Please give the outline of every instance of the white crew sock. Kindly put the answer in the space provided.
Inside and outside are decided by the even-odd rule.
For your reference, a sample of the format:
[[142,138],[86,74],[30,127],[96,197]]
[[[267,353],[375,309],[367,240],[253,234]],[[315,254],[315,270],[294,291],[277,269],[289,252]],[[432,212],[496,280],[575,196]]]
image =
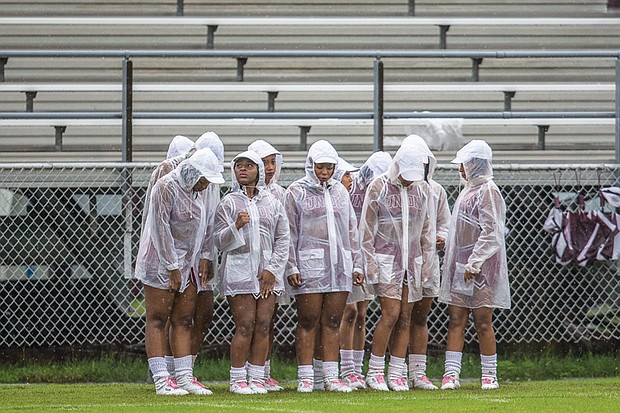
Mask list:
[[481,362],[482,378],[497,378],[497,354],[486,356],[481,354]]
[[458,375],[460,375],[461,368],[462,364],[461,365],[462,357],[462,352],[446,351],[445,368],[445,373],[454,372]]

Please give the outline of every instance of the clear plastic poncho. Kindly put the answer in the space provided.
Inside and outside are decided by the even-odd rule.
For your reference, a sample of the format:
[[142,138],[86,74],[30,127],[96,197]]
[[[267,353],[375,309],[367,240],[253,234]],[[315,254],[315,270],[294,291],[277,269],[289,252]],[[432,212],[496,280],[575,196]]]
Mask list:
[[189,284],[192,267],[197,267],[207,222],[207,214],[203,191],[195,193],[192,189],[201,177],[221,177],[216,156],[208,149],[201,149],[189,158],[180,163],[178,167],[158,181],[153,187],[148,216],[141,237],[136,263],[135,276],[145,284],[155,288],[169,289],[169,272],[178,268],[183,276],[179,292],[183,293]]
[[[419,153],[423,154],[428,157],[427,176],[427,181],[430,185],[433,191],[433,207],[431,213],[434,218],[432,218],[432,230],[436,232],[436,237],[447,239],[450,220],[450,211],[446,192],[442,185],[438,183],[432,178],[437,164],[436,158],[422,137],[413,134],[406,137],[403,141],[402,145],[411,147]],[[431,273],[422,275],[422,280],[424,289],[423,293],[425,297],[435,297],[439,294],[440,280],[440,267],[439,256],[435,253]]]
[[[367,275],[367,282],[376,295],[394,299],[401,300],[403,284],[406,275],[408,290],[408,302],[419,301],[422,297],[422,274],[428,274],[435,254],[435,234],[432,230],[432,218],[433,198],[431,186],[422,179],[423,175],[425,157],[419,154],[411,148],[400,146],[387,172],[372,181],[367,189],[360,227],[362,246],[366,261]],[[418,170],[421,178],[405,187],[398,178],[407,170]]]
[[[199,283],[198,288],[199,293],[204,290],[212,291],[217,283],[219,268],[218,270],[217,250],[214,244],[213,239],[215,211],[221,200],[221,185],[211,183],[205,191],[205,201],[207,205],[207,226],[204,236],[205,240],[200,258],[211,260],[214,273],[204,289]],[[217,134],[213,131],[209,131],[204,133],[196,140],[195,145],[197,149],[208,148],[213,152],[218,160],[221,172],[224,172],[224,147],[223,143]],[[197,268],[193,270],[197,273]]]
[[354,271],[363,273],[363,263],[359,248],[359,238],[355,215],[346,188],[339,182],[332,178],[325,183],[321,183],[314,172],[314,163],[330,163],[337,164],[338,156],[336,151],[328,141],[321,140],[316,142],[310,147],[307,157],[305,167],[306,176],[294,182],[287,188],[285,196],[285,207],[289,222],[291,234],[291,247],[285,276],[301,274],[302,283],[301,287],[287,287],[290,294],[325,293],[341,291],[351,292],[353,279],[352,275]]
[[143,231],[147,219],[151,193],[153,185],[162,177],[166,175],[176,168],[181,162],[191,156],[195,151],[194,142],[190,139],[181,135],[177,135],[172,139],[167,152],[167,158],[159,164],[151,174],[144,199],[144,203],[141,224],[141,230]]
[[[259,294],[260,286],[257,276],[265,269],[274,274],[276,281],[274,291],[284,292],[283,276],[288,257],[290,245],[289,226],[286,214],[281,202],[267,190],[264,184],[264,167],[260,156],[252,151],[246,151],[236,156],[231,163],[232,191],[222,199],[216,213],[214,238],[216,247],[223,253],[220,274],[220,292],[228,297],[240,294]],[[255,162],[259,168],[257,191],[252,198],[246,196],[245,188],[241,187],[235,176],[234,169],[236,160],[246,158]],[[238,214],[243,211],[248,211],[251,221],[240,229],[236,228],[235,224]]]
[[[511,305],[505,243],[506,206],[498,187],[493,181],[492,156],[490,147],[483,141],[472,141],[457,153],[455,161],[463,164],[466,175],[466,184],[459,195],[453,208],[443,265],[443,274],[439,297],[440,302],[466,308],[492,307],[509,309]],[[472,280],[464,283],[464,271],[469,271],[478,275]]]
[[260,139],[254,141],[248,146],[248,150],[254,151],[259,155],[261,159],[274,154],[276,158],[276,171],[270,182],[266,184],[267,187],[272,194],[282,202],[284,202],[284,198],[285,188],[278,184],[278,181],[280,177],[283,160],[282,154],[273,147],[272,145],[265,141]]
[[360,168],[358,172],[353,174],[353,181],[350,193],[351,202],[353,206],[358,222],[360,221],[366,189],[371,182],[377,177],[387,171],[392,161],[392,157],[389,153],[381,151],[373,153],[364,163]]

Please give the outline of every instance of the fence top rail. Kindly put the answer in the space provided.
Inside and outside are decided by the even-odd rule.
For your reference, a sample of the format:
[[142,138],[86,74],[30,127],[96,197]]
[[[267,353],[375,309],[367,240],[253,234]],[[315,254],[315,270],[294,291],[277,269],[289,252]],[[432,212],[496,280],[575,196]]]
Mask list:
[[[159,162],[57,162],[29,163],[25,162],[23,163],[0,163],[0,170],[15,169],[63,169],[67,168],[74,169],[101,168],[113,169],[130,168],[153,168],[159,165]],[[574,170],[616,170],[620,169],[620,164],[609,163],[595,164],[552,164],[546,163],[544,164],[494,164],[493,169],[499,171],[522,170],[533,170],[556,171],[565,169]],[[304,169],[304,163],[298,162],[287,162],[281,167],[284,169]],[[437,169],[453,170],[458,168],[458,165],[447,163],[438,163]]]
[[[301,92],[371,92],[375,89],[373,83],[243,83],[239,82],[233,83],[136,83],[132,87],[133,91],[144,92],[252,92],[290,91]],[[562,91],[566,92],[583,91],[615,91],[615,83],[474,83],[470,82],[436,83],[384,83],[384,92],[393,92],[462,91],[466,92],[521,91]],[[0,83],[0,91],[9,92],[24,92],[35,91],[58,92],[70,91],[75,92],[83,91],[88,92],[98,91],[103,92],[122,92],[122,83]]]
[[612,17],[598,18],[548,18],[544,17],[486,18],[469,17],[451,18],[388,17],[307,17],[201,17],[1,17],[0,25],[121,25],[191,26],[202,25],[257,26],[380,26],[390,25],[419,26],[466,25],[470,26],[491,25],[497,26],[508,25],[546,25],[559,26],[608,25],[620,25],[620,19]]
[[0,49],[0,58],[23,57],[40,58],[99,57],[138,58],[177,58],[220,57],[243,58],[255,57],[280,58],[300,57],[315,58],[333,58],[337,57],[348,58],[498,58],[620,58],[620,50],[531,50],[497,51],[479,50],[211,50],[81,50],[67,49],[21,50]]

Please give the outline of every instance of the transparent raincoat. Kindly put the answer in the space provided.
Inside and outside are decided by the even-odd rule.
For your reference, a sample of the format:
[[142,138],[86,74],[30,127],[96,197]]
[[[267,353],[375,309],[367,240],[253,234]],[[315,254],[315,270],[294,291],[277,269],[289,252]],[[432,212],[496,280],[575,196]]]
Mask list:
[[141,229],[143,230],[147,219],[151,193],[153,185],[162,177],[168,174],[180,164],[184,160],[191,156],[195,151],[194,142],[190,139],[181,135],[176,135],[172,140],[168,148],[166,160],[162,161],[151,174],[144,199],[143,216],[142,214]]
[[382,151],[378,151],[373,153],[363,164],[358,172],[353,174],[353,181],[350,193],[351,202],[353,206],[358,222],[360,221],[365,194],[366,189],[373,179],[386,172],[393,159],[390,154]]
[[[289,253],[290,241],[288,220],[281,202],[267,190],[264,184],[264,167],[260,156],[252,151],[246,151],[236,156],[231,163],[232,191],[222,199],[216,213],[214,238],[216,247],[223,252],[220,275],[220,292],[230,297],[239,294],[259,294],[260,288],[257,276],[265,269],[275,275],[275,292],[284,292],[283,276]],[[242,158],[250,159],[259,166],[258,192],[251,199],[246,195],[245,188],[241,187],[235,176],[234,169],[235,161]],[[236,228],[235,224],[238,214],[243,211],[248,211],[251,221],[240,229]]]
[[[446,244],[439,301],[449,304],[467,308],[491,307],[498,308],[510,308],[511,304],[504,234],[506,215],[506,208],[502,195],[493,180],[492,159],[491,148],[483,141],[473,140],[457,152],[457,157],[453,162],[463,164],[467,179],[465,186],[456,200],[451,217],[449,234]],[[473,280],[465,282],[464,277],[465,270],[477,274]]]
[[[221,185],[217,184],[210,184],[208,188],[204,191],[204,198],[206,203],[207,217],[207,225],[205,230],[203,247],[200,256],[201,259],[206,259],[211,261],[214,274],[210,277],[205,288],[199,282],[198,287],[198,291],[212,291],[217,285],[219,268],[218,270],[217,250],[214,244],[213,239],[215,212],[221,200]],[[209,148],[215,155],[219,164],[220,171],[224,172],[224,146],[218,135],[215,132],[209,131],[203,134],[196,140],[195,145],[196,149]],[[198,274],[199,268],[194,268],[194,272]]]
[[[445,189],[432,178],[437,164],[437,160],[424,140],[424,139],[417,135],[409,135],[404,140],[402,145],[411,147],[428,158],[427,169],[427,181],[430,185],[432,189],[433,199],[433,206],[430,213],[433,218],[431,220],[432,230],[436,233],[436,237],[440,237],[447,241],[450,219],[450,210]],[[435,253],[430,273],[426,274],[422,274],[423,293],[424,297],[434,297],[438,296],[440,284],[440,267],[439,256]]]
[[190,281],[191,268],[197,265],[204,237],[200,236],[205,232],[207,214],[203,191],[194,193],[193,188],[202,176],[215,183],[223,182],[216,157],[209,149],[202,149],[181,163],[171,172],[157,181],[153,187],[147,220],[140,239],[140,244],[136,262],[135,276],[145,284],[155,288],[169,289],[169,272],[176,269],[180,270],[182,277],[180,293],[186,289]]
[[332,178],[325,183],[321,183],[314,172],[314,163],[330,163],[337,164],[338,156],[336,150],[325,139],[314,143],[309,150],[305,166],[306,176],[292,183],[287,189],[285,196],[285,206],[291,231],[291,247],[285,276],[300,274],[302,282],[301,287],[287,287],[290,294],[325,293],[341,291],[351,292],[353,271],[363,273],[363,265],[359,247],[359,237],[355,216],[348,193],[342,184]]
[[[422,274],[429,273],[435,251],[435,234],[432,230],[432,218],[433,198],[431,186],[424,179],[424,162],[426,158],[411,148],[400,146],[387,172],[381,175],[371,182],[366,192],[360,227],[362,247],[366,261],[367,282],[377,296],[401,300],[402,290],[406,271],[409,302],[419,301],[422,297]],[[405,187],[398,179],[399,174],[412,183]]]
[[248,145],[248,150],[254,151],[262,158],[272,155],[276,155],[276,172],[270,181],[266,186],[271,193],[282,202],[284,202],[284,198],[285,188],[278,184],[278,181],[280,177],[283,160],[281,153],[276,150],[271,144],[263,140],[257,140]]

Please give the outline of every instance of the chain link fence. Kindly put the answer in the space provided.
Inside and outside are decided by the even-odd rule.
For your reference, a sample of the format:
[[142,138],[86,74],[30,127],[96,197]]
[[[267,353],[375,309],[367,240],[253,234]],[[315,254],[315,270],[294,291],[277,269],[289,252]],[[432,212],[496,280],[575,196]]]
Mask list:
[[[140,345],[144,340],[144,304],[141,285],[130,277],[138,245],[143,200],[149,176],[155,164],[0,164],[0,347],[106,344]],[[510,343],[542,343],[549,342],[590,343],[597,340],[620,339],[620,276],[617,262],[598,262],[586,267],[556,265],[550,245],[551,238],[542,228],[557,191],[568,209],[575,207],[577,193],[585,194],[588,208],[599,208],[598,191],[601,187],[620,186],[620,173],[616,166],[556,166],[552,167],[512,165],[495,167],[496,181],[503,193],[507,206],[507,243],[513,307],[510,311],[497,311],[495,324],[498,341]],[[225,299],[217,294],[213,327],[204,343],[213,346],[226,346],[231,342],[234,326]],[[280,306],[276,327],[276,342],[284,347],[293,345],[296,320],[294,305]],[[429,318],[430,344],[441,345],[447,333],[447,308],[436,303]],[[446,187],[451,205],[459,192],[458,170],[448,165],[439,165],[435,179]],[[285,186],[303,175],[303,165],[291,165],[283,170],[281,182]],[[372,301],[368,315],[368,337],[369,341],[379,316],[378,304]],[[476,339],[471,323],[466,335],[466,342]]]

